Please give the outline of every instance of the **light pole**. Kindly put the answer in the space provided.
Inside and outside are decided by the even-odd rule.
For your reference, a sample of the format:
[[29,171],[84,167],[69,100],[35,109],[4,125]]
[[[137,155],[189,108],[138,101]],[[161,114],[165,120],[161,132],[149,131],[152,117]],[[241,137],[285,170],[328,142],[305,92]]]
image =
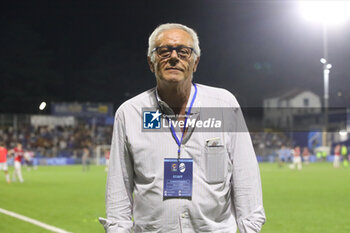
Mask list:
[[346,21],[350,14],[350,2],[344,1],[338,1],[334,0],[330,1],[324,1],[300,1],[301,10],[305,18],[312,21],[317,21],[322,23],[323,29],[323,56],[320,60],[323,65],[324,92],[324,120],[323,141],[323,145],[326,146],[328,145],[327,140],[328,120],[329,98],[329,76],[330,70],[332,66],[328,61],[328,35],[327,33],[328,29],[328,25],[335,24],[339,24]]
[[[326,146],[327,146],[327,138],[328,122],[329,96],[329,76],[330,70],[332,67],[332,65],[328,63],[326,58],[322,58],[320,60],[323,65],[323,69],[324,87],[324,127],[323,134],[324,132],[323,139],[323,145]],[[326,57],[326,54],[324,54],[325,56]]]

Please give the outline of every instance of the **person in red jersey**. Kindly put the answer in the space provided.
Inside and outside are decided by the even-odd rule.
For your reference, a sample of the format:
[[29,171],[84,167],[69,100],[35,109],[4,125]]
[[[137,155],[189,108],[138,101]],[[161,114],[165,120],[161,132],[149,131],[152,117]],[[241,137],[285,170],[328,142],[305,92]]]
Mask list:
[[338,144],[337,144],[334,149],[334,154],[333,167],[335,168],[339,168],[340,164],[340,156],[341,152],[340,154],[341,146]]
[[106,164],[105,171],[108,172],[109,163],[110,155],[110,151],[111,150],[107,149],[105,151],[105,158]]
[[308,148],[306,147],[303,148],[303,153],[302,153],[304,161],[305,164],[309,164],[310,158],[310,152]]
[[8,152],[3,142],[0,142],[0,170],[3,170],[5,174],[6,180],[9,184],[10,182],[10,178],[8,173],[7,158],[7,154]]
[[301,153],[300,148],[301,147],[297,146],[294,148],[293,155],[293,162],[290,167],[292,169],[298,168],[296,169],[300,170],[302,169]]
[[16,147],[12,150],[12,152],[14,155],[14,166],[15,170],[14,171],[13,180],[16,181],[16,177],[18,177],[19,181],[22,183],[24,181],[22,175],[21,167],[21,163],[23,158],[24,153],[21,142],[20,144],[19,142]]

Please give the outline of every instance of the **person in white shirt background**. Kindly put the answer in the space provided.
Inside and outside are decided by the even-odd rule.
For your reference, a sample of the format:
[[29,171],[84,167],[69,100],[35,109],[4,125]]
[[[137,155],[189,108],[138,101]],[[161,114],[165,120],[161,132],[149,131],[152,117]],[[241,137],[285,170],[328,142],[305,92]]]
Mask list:
[[297,168],[298,170],[302,170],[302,164],[301,153],[300,146],[296,146],[294,149],[293,154],[293,162],[290,166],[291,169],[293,169]]
[[[203,132],[197,127],[186,127],[186,121],[190,117],[202,120],[203,116],[202,107],[216,107],[217,109],[232,108],[238,109],[230,120],[239,128],[246,128],[236,97],[226,90],[193,83],[193,74],[197,69],[200,58],[199,39],[193,29],[180,24],[164,24],[157,27],[149,37],[148,60],[150,70],[155,74],[157,86],[125,102],[116,111],[111,150],[106,192],[106,208],[107,218],[98,218],[108,233],[119,232],[236,232],[237,227],[241,233],[260,232],[266,218],[264,212],[259,168],[249,133],[245,130],[238,130],[230,132]],[[154,108],[151,121],[164,122],[182,121],[184,126],[176,132],[175,126],[162,131],[155,130],[149,133],[145,128],[149,127],[141,122],[146,120],[144,108]]]

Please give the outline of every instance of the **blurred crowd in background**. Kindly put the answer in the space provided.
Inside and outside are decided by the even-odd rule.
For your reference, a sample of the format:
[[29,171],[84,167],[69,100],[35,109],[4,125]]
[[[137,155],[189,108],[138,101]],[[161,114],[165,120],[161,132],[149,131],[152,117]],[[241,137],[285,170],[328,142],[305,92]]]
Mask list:
[[[93,153],[97,145],[110,145],[111,141],[113,126],[111,125],[98,125],[80,124],[75,126],[41,126],[35,127],[30,125],[18,128],[16,133],[12,126],[0,128],[0,141],[4,142],[5,146],[9,149],[14,148],[17,143],[22,143],[24,150],[33,151],[36,157],[80,157],[82,153],[83,148],[88,148]],[[292,140],[283,133],[275,133],[257,132],[251,134],[253,145],[256,151],[257,155],[265,156],[273,153],[281,147],[281,145],[287,145],[292,146],[293,144]]]
[[[73,126],[34,126],[30,125],[18,127],[17,130],[10,126],[0,128],[0,142],[3,142],[6,148],[10,150],[16,147],[17,143],[21,143],[24,150],[32,153],[34,158],[65,158],[82,159],[85,150],[89,150],[90,158],[96,157],[96,147],[101,146],[105,148],[110,146],[112,135],[113,125],[100,125],[84,124],[80,123]],[[250,132],[252,142],[259,162],[266,161],[272,162],[279,161],[279,152],[282,146],[291,150],[297,146],[301,146],[302,153],[306,148],[312,156],[316,157],[316,151],[306,145],[299,145],[293,138],[290,132]],[[336,144],[334,144],[324,156],[333,155]],[[286,161],[292,161],[292,152],[286,157]]]
[[7,127],[0,129],[0,140],[4,143],[7,148],[14,148],[17,143],[22,143],[24,150],[33,151],[36,157],[77,157],[81,156],[83,149],[87,148],[92,151],[98,145],[109,145],[111,141],[112,130],[112,126],[102,126],[80,125],[75,126],[57,126],[53,127],[47,126],[41,126],[37,127],[29,126],[19,128],[17,132],[11,127]]

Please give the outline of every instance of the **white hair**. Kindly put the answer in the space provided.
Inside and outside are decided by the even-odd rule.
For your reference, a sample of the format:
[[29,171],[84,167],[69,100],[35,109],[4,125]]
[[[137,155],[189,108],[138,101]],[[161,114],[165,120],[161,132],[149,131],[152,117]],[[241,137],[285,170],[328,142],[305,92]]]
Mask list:
[[148,43],[148,49],[147,56],[150,57],[152,62],[154,62],[154,54],[152,54],[152,50],[155,48],[156,44],[156,40],[160,33],[161,33],[167,30],[174,29],[180,29],[188,33],[191,37],[193,41],[194,57],[195,59],[200,56],[201,50],[200,52],[199,41],[198,36],[194,30],[186,26],[181,24],[171,23],[165,23],[167,24],[162,24],[157,27],[152,33],[149,38]]

